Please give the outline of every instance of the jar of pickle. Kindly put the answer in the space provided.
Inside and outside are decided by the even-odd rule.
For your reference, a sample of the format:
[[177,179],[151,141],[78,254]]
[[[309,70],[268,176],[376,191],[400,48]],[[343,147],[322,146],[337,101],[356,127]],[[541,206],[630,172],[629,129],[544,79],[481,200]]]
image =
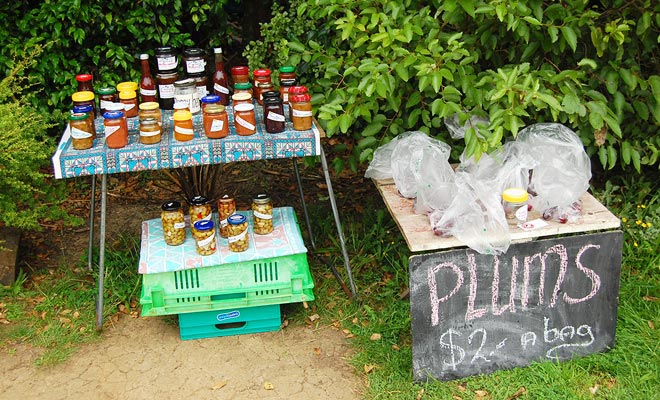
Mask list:
[[99,107],[100,115],[102,115],[107,111],[107,105],[113,103],[117,102],[117,98],[116,89],[112,87],[104,87],[98,89],[97,92],[99,100]]
[[72,113],[69,117],[69,125],[73,148],[77,150],[83,150],[91,148],[93,146],[94,136],[92,135],[93,127],[90,125],[87,113]]
[[120,102],[124,104],[125,116],[128,118],[136,117],[138,114],[138,107],[137,92],[132,90],[119,91],[119,96]]
[[162,125],[162,114],[160,110],[158,102],[146,102],[139,105],[139,111],[138,116],[140,121],[147,119],[155,119],[159,125]]
[[249,93],[251,98],[255,97],[254,96],[254,92],[252,84],[248,82],[241,82],[243,83],[238,83],[234,85],[234,94],[245,93]]
[[[75,92],[72,96],[73,106],[82,106],[89,105],[95,108],[95,96],[93,92],[89,91],[83,91],[79,92]],[[95,118],[95,113],[94,116]]]
[[177,141],[191,141],[194,137],[194,130],[193,125],[192,116],[191,112],[183,110],[175,111],[173,115],[174,127],[174,136]]
[[229,135],[229,123],[227,114],[224,106],[219,104],[211,104],[206,107],[204,111],[203,120],[204,130],[207,137],[212,139],[223,138]]
[[[279,96],[274,97],[270,96],[264,97],[263,104],[264,120],[265,128],[268,133],[279,133],[285,131],[285,119],[282,100]],[[268,93],[278,93],[276,92],[265,92]]]
[[254,196],[251,207],[253,212],[254,224],[254,233],[259,234],[267,234],[273,232],[273,209],[270,197],[265,194],[259,194]]
[[209,201],[206,197],[202,196],[195,196],[190,203],[189,211],[191,227],[191,231],[193,235],[193,237],[197,237],[194,225],[195,222],[203,220],[211,221],[211,215],[212,211],[211,206]]
[[184,213],[180,203],[176,201],[172,201],[162,204],[161,219],[164,238],[167,245],[175,246],[184,243],[186,236]]
[[202,220],[194,223],[194,229],[197,233],[197,236],[195,236],[196,244],[196,250],[199,255],[206,256],[216,253],[216,246],[215,229],[213,221],[209,220]]
[[256,133],[256,119],[254,109],[254,105],[250,103],[242,103],[234,105],[234,120],[236,132],[238,135],[247,136],[252,135]]
[[148,118],[146,119],[141,119],[139,122],[139,132],[140,142],[143,144],[155,144],[161,142],[162,132],[161,126],[155,118]]
[[247,66],[235,66],[231,68],[231,74],[232,80],[234,84],[244,82],[249,82],[249,70]]
[[96,138],[96,134],[94,114],[93,110],[94,108],[90,105],[87,105],[83,106],[74,106],[72,112],[73,113],[82,113],[87,114],[87,120],[91,127],[91,132],[93,136],[93,140],[94,139]]
[[108,111],[103,115],[104,119],[104,131],[105,141],[108,148],[124,148],[128,143],[128,125],[123,111]]
[[294,130],[301,131],[310,130],[312,126],[312,111],[311,96],[308,94],[297,94],[290,97],[291,118]]
[[227,218],[228,222],[228,246],[230,251],[237,252],[242,252],[247,250],[249,246],[248,225],[246,216],[241,214],[233,214]]
[[229,232],[228,217],[236,213],[236,206],[234,198],[233,198],[228,195],[224,195],[219,199],[217,204],[218,212],[218,217],[220,225],[220,236],[223,238],[228,238]]

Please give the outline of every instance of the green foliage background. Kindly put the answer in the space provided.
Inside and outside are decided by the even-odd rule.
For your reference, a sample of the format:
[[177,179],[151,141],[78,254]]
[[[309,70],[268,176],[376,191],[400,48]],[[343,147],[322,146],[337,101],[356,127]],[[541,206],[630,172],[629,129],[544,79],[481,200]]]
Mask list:
[[[402,0],[293,0],[289,12],[278,8],[272,22],[262,26],[263,41],[251,43],[246,52],[251,65],[295,64],[304,82],[313,90],[317,116],[329,136],[341,135],[348,140],[337,149],[346,151],[351,167],[370,159],[375,148],[407,130],[421,130],[448,141],[462,151],[461,143],[451,143],[443,119],[458,112],[462,122],[472,115],[488,116],[491,125],[469,127],[463,143],[469,155],[480,155],[515,137],[521,128],[536,122],[559,121],[578,132],[589,154],[598,157],[604,168],[631,167],[640,172],[643,165],[659,166],[660,138],[657,134],[660,123],[660,3],[651,1],[590,1],[582,0],[542,1]],[[337,159],[334,166],[342,169],[345,160]]]

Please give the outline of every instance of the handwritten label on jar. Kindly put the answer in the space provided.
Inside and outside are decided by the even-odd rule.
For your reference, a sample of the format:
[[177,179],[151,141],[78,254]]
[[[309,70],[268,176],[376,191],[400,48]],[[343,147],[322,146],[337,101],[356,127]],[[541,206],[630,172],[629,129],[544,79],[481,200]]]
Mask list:
[[234,243],[242,240],[246,237],[247,233],[247,230],[242,231],[239,235],[233,236],[229,236],[228,238],[228,242],[230,243]]
[[186,61],[186,68],[188,73],[200,73],[205,71],[206,62],[203,60],[190,60]]
[[292,112],[293,116],[300,117],[309,117],[313,116],[312,111],[308,111],[298,110],[294,108],[293,107]]
[[125,106],[124,107],[126,111],[133,109],[135,106],[135,104],[125,104]]
[[236,119],[236,123],[237,123],[249,130],[252,131],[256,129],[255,125],[254,125],[248,121],[247,121],[239,116],[237,116]]
[[267,119],[279,122],[285,122],[285,116],[271,111],[268,114]]
[[198,94],[198,98],[202,98],[209,94],[208,90],[207,90],[206,86],[196,86],[196,89]]
[[170,56],[168,57],[157,57],[157,61],[158,69],[161,71],[165,71],[169,70],[176,69],[177,65],[177,60],[176,56]]
[[267,214],[259,212],[255,210],[254,212],[253,210],[254,217],[262,219],[271,219],[274,217],[270,214]]
[[104,100],[100,100],[100,108],[102,109],[106,109],[112,105],[113,103],[112,101]]
[[228,88],[221,85],[217,83],[214,84],[214,89],[219,92],[225,94],[229,94],[229,90]]
[[120,126],[106,126],[104,130],[105,137],[108,137],[120,129]]
[[214,132],[222,130],[224,126],[224,121],[222,120],[213,120],[213,121],[210,128],[211,131]]
[[159,85],[159,96],[161,99],[165,99],[174,98],[175,88],[173,84],[166,84],[164,85]]
[[88,138],[92,136],[92,134],[83,130],[75,127],[71,129],[71,136],[75,139],[84,139]]
[[194,135],[194,130],[189,128],[185,128],[177,126],[175,128],[175,132],[185,135]]
[[153,89],[149,89],[141,88],[140,90],[140,94],[143,96],[156,96],[157,92],[157,90]]
[[177,229],[184,229],[186,225],[185,222],[177,222],[175,223],[174,224],[174,228]]
[[146,131],[140,130],[139,135],[145,137],[154,136],[159,134],[162,133],[158,130],[150,131]]
[[204,247],[208,245],[214,240],[215,240],[215,232],[213,232],[210,236],[202,240],[198,241],[198,246],[200,247]]

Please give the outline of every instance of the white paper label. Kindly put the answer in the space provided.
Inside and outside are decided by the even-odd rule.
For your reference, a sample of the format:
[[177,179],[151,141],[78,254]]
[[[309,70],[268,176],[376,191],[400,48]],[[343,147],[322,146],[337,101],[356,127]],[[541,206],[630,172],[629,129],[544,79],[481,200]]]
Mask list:
[[306,111],[298,110],[294,108],[292,108],[292,115],[298,117],[309,117],[313,116],[312,111]]
[[196,86],[198,97],[200,99],[208,95],[209,93],[206,86]]
[[198,247],[204,247],[210,244],[215,238],[215,232],[213,232],[210,236],[204,239],[197,242]]
[[199,60],[187,60],[186,63],[186,68],[188,73],[197,73],[204,72],[206,64],[205,60],[201,59]]
[[289,96],[288,92],[285,92],[282,97],[284,103],[288,103],[289,101]]
[[515,211],[515,213],[516,219],[519,221],[524,222],[527,220],[528,212],[528,208],[527,204],[523,204],[525,205],[519,208]]
[[143,96],[156,96],[157,92],[157,90],[155,89],[149,89],[141,88],[140,90],[140,94]]
[[135,106],[135,104],[131,104],[123,103],[125,104],[124,107],[126,111],[133,109]]
[[189,128],[185,128],[177,126],[176,125],[174,129],[175,131],[176,132],[185,135],[194,135],[194,130]]
[[121,128],[119,127],[121,126],[108,126],[104,128],[105,137],[107,138]]
[[207,220],[207,221],[211,220],[212,216],[213,215],[209,214],[208,215],[202,218],[201,220]]
[[225,94],[229,94],[229,89],[217,83],[215,83],[214,86],[215,91]]
[[285,122],[285,116],[271,111],[268,114],[267,119],[274,121],[281,122]]
[[265,214],[257,211],[253,211],[254,217],[257,218],[265,220],[269,220],[273,218],[274,217],[270,214]]
[[109,105],[113,104],[113,102],[105,100],[100,100],[100,108],[105,109],[107,109]]
[[161,133],[160,131],[144,131],[140,130],[139,132],[140,136],[147,137],[151,136],[155,136]]
[[247,229],[243,231],[243,232],[236,236],[230,236],[228,237],[228,241],[229,243],[233,243],[244,239],[246,237],[247,233]]
[[224,220],[220,220],[220,224],[223,229],[225,227],[228,226],[228,220],[226,219],[222,219]]
[[159,94],[161,99],[165,99],[174,98],[175,88],[173,84],[166,84],[164,85],[159,85]]
[[174,224],[174,228],[177,229],[185,229],[186,225],[185,222],[177,222],[175,223]]
[[253,131],[257,128],[253,124],[245,120],[239,116],[237,116],[235,120],[237,121],[235,122],[242,126],[251,131]]
[[92,134],[78,128],[73,127],[72,129],[71,127],[71,134],[72,138],[77,139],[86,139],[93,136],[92,135]]
[[210,131],[213,132],[220,131],[223,129],[224,125],[224,121],[222,120],[213,120],[211,124]]
[[158,68],[159,70],[164,71],[175,69],[177,66],[177,60],[176,56],[170,56],[168,57],[156,57]]

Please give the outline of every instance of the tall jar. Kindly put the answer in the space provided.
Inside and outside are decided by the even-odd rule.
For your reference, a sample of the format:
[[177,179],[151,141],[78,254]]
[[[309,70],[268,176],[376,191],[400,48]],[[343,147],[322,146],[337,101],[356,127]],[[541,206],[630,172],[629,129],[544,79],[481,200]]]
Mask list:
[[157,74],[156,76],[158,91],[159,105],[161,109],[166,110],[172,110],[174,105],[174,101],[175,89],[174,84],[178,79],[178,75],[175,71],[174,73],[164,74]]
[[237,83],[248,83],[249,81],[249,70],[247,66],[235,66],[231,68],[231,73],[232,81],[234,85]]
[[167,245],[174,246],[179,245],[185,242],[186,234],[184,212],[179,201],[171,201],[163,204],[161,208],[161,219],[164,238]]
[[82,113],[87,115],[87,121],[91,128],[91,133],[94,140],[96,137],[95,122],[93,110],[95,109],[90,105],[86,105],[84,106],[74,106],[72,112],[75,113]]
[[92,134],[93,128],[89,122],[87,113],[74,113],[69,116],[69,127],[72,140],[72,145],[75,150],[84,150],[93,147],[94,136]]
[[256,119],[254,109],[254,105],[250,103],[242,103],[234,105],[234,122],[237,135],[246,136],[252,135],[256,133]]
[[229,135],[229,124],[228,117],[224,105],[212,104],[206,107],[204,111],[203,120],[204,130],[207,137],[213,139],[223,138]]
[[112,87],[106,87],[97,89],[97,93],[99,101],[99,107],[100,115],[102,115],[107,111],[107,105],[113,103],[117,102],[118,98],[117,97],[116,89]]
[[194,80],[190,78],[182,80],[174,82],[175,91],[174,95],[175,103],[180,103],[187,104],[189,109],[192,114],[198,114],[201,110],[200,101],[196,89]]
[[192,114],[188,111],[183,110],[177,111],[173,114],[174,128],[174,136],[177,141],[191,141],[194,137],[194,130],[192,118]]
[[157,73],[162,74],[168,74],[175,73],[178,68],[178,59],[177,54],[174,48],[169,46],[159,47],[155,49],[155,54],[157,70]]
[[183,54],[184,66],[186,74],[190,76],[197,76],[205,74],[206,70],[206,61],[205,57],[204,50],[200,48],[189,48],[184,50]]
[[108,111],[103,115],[104,119],[104,129],[105,141],[108,148],[124,148],[128,143],[128,127],[125,115],[123,111]]
[[156,102],[147,102],[139,104],[139,111],[138,116],[140,121],[146,119],[156,119],[159,125],[162,125],[162,114],[159,108],[159,104]]
[[246,216],[241,214],[233,214],[227,218],[228,222],[228,246],[230,251],[235,252],[241,252],[246,251],[249,247],[248,224]]
[[215,66],[215,70],[213,74],[213,90],[214,94],[219,95],[221,99],[220,103],[225,106],[229,105],[229,91],[228,78],[225,70],[222,51],[222,48],[218,47],[214,48]]
[[308,94],[302,94],[298,95],[294,95],[290,97],[290,104],[293,127],[295,130],[300,131],[310,130],[312,126],[312,111],[311,96]]
[[83,106],[87,105],[95,107],[95,96],[93,92],[89,91],[81,91],[75,92],[72,96],[73,106]]
[[141,102],[155,102],[157,98],[155,97],[157,96],[156,83],[151,73],[149,62],[149,54],[140,54],[141,66],[141,76],[139,88],[140,92],[140,98]]
[[270,197],[265,194],[259,194],[254,196],[251,207],[253,212],[254,224],[254,234],[270,234],[274,229],[273,224],[273,208]]
[[196,196],[190,201],[189,212],[191,226],[191,230],[193,237],[197,238],[197,234],[194,226],[195,222],[205,220],[210,221],[212,217],[211,216],[212,211],[210,202],[206,197],[202,196]]
[[279,133],[285,131],[285,117],[284,115],[282,99],[278,97],[264,97],[263,104],[264,120],[265,128],[268,133]]
[[195,239],[196,241],[196,250],[199,255],[207,256],[215,253],[217,248],[215,234],[215,227],[213,221],[209,220],[202,220],[194,223],[193,228],[196,233]]
[[162,130],[160,125],[158,121],[154,118],[147,118],[145,119],[140,119],[139,124],[139,134],[140,142],[145,145],[156,144],[161,141],[162,134]]
[[229,232],[228,217],[236,213],[236,206],[234,198],[233,198],[228,195],[224,195],[219,199],[217,203],[218,213],[218,217],[220,225],[220,234],[222,238],[228,238]]
[[119,91],[119,96],[120,102],[124,104],[125,116],[128,118],[136,117],[138,114],[138,105],[137,92],[132,90]]

